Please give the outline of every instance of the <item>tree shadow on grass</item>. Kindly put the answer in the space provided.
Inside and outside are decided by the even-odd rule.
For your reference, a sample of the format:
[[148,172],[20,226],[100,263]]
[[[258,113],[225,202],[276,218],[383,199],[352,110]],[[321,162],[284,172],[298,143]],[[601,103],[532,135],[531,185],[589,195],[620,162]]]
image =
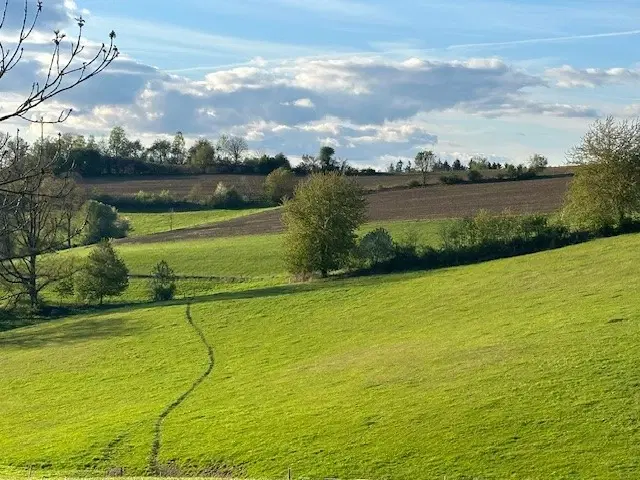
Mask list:
[[0,337],[0,349],[7,347],[30,348],[36,348],[55,345],[65,345],[100,339],[110,339],[117,337],[136,335],[141,329],[130,320],[123,317],[106,318],[98,317],[89,317],[62,324],[50,324],[36,330],[32,328],[25,328],[11,332],[8,332]]

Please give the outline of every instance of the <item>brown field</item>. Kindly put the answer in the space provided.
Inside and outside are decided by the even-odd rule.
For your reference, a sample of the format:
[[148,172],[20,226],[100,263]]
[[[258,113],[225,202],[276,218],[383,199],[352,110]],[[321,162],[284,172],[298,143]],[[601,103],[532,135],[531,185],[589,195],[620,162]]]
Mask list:
[[[203,193],[213,192],[219,182],[235,187],[239,192],[252,198],[256,198],[261,194],[265,177],[260,175],[232,175],[209,174],[205,175],[173,176],[123,177],[94,178],[81,180],[81,184],[90,190],[94,190],[102,194],[107,194],[115,196],[132,196],[141,191],[157,193],[167,190],[177,197],[186,197],[194,186],[198,185]],[[421,174],[384,174],[369,176],[353,177],[366,189],[371,191],[405,186],[412,181],[422,182]],[[560,176],[571,174],[571,167],[552,167],[545,170],[545,175]],[[428,178],[428,184],[433,185],[439,184],[439,179],[442,173],[431,173]],[[487,171],[483,173],[486,178],[493,178],[498,171]],[[464,171],[458,174],[464,176]]]
[[[509,209],[515,213],[548,213],[557,210],[562,203],[570,178],[565,176],[524,181],[456,185],[452,186],[438,185],[412,189],[394,190],[373,193],[368,196],[368,221],[413,220],[420,220],[446,218],[457,218],[471,215],[481,209],[497,212]],[[248,216],[212,225],[161,233],[144,237],[122,240],[127,243],[175,241],[189,239],[275,233],[282,231],[279,209]]]

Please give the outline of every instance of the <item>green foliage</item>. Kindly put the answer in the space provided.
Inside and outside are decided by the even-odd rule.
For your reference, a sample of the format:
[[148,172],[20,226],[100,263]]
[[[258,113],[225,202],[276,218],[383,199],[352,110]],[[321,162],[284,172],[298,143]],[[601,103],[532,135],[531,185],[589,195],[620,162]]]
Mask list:
[[84,217],[86,222],[82,235],[82,241],[84,245],[94,244],[104,239],[121,238],[126,236],[130,227],[128,221],[119,216],[117,210],[113,207],[93,200],[89,200],[85,207]]
[[477,183],[483,180],[484,177],[481,171],[475,168],[472,168],[468,171],[467,176],[468,180],[473,183]]
[[76,289],[79,295],[83,300],[90,301],[98,301],[102,305],[104,297],[111,297],[121,295],[128,287],[128,276],[129,272],[127,267],[123,260],[117,255],[110,242],[103,240],[92,249],[84,265],[77,276],[77,282]]
[[432,171],[436,162],[437,158],[433,151],[420,151],[416,156],[414,162],[415,168],[422,173],[422,182],[426,187],[427,181],[428,172]]
[[358,243],[357,253],[357,257],[361,265],[368,267],[387,261],[393,257],[395,252],[394,242],[390,233],[385,228],[378,228],[369,232],[362,237]]
[[542,234],[547,231],[548,224],[547,217],[540,215],[514,215],[507,210],[501,214],[494,214],[485,210],[481,210],[474,217],[457,220],[446,224],[442,231],[442,244],[445,250],[459,250],[467,248],[476,248],[488,245],[493,245],[498,243],[507,244],[517,240],[527,240]]
[[176,291],[176,275],[164,259],[153,268],[152,277],[149,282],[149,286],[152,298],[155,301],[167,301],[174,298]]
[[640,216],[640,121],[630,121],[617,122],[611,117],[602,121],[598,121],[591,127],[580,144],[572,150],[570,157],[573,162],[580,166],[575,176],[566,199],[563,220],[573,228],[597,230],[620,227]]
[[264,185],[265,194],[268,199],[275,204],[281,204],[284,200],[292,198],[295,188],[297,182],[295,177],[291,170],[287,168],[281,167],[272,172],[266,177]]
[[448,185],[452,185],[465,183],[464,179],[458,175],[453,174],[450,174],[446,175],[441,175],[439,179],[442,184]]
[[366,202],[362,188],[350,179],[336,173],[313,174],[307,181],[298,185],[293,199],[285,203],[283,221],[286,228],[285,244],[287,265],[292,274],[307,274],[319,272],[324,277],[332,270],[338,269],[345,265],[356,243],[355,231],[363,223],[365,216]]

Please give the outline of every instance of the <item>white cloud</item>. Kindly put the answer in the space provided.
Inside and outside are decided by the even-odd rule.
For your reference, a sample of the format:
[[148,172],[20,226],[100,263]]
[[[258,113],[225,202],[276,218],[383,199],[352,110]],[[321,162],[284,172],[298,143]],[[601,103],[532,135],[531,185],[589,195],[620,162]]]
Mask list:
[[560,67],[545,70],[545,75],[554,82],[556,86],[563,88],[573,88],[580,87],[593,88],[609,84],[640,83],[640,70],[636,69],[622,68],[615,68],[603,69],[595,68],[577,69],[569,65],[565,65]]

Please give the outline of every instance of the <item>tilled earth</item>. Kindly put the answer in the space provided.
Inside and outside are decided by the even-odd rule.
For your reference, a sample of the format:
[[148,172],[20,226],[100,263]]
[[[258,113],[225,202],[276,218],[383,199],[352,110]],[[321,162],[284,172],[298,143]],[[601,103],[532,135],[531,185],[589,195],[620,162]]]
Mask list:
[[[420,220],[446,218],[457,218],[471,215],[481,209],[499,212],[508,209],[515,213],[547,213],[557,210],[561,205],[571,177],[556,177],[524,181],[455,185],[451,186],[437,185],[420,188],[378,192],[368,196],[368,221],[413,220]],[[160,233],[143,237],[122,240],[123,243],[143,243],[173,241],[204,238],[276,233],[282,231],[281,211],[277,209],[210,225]]]

